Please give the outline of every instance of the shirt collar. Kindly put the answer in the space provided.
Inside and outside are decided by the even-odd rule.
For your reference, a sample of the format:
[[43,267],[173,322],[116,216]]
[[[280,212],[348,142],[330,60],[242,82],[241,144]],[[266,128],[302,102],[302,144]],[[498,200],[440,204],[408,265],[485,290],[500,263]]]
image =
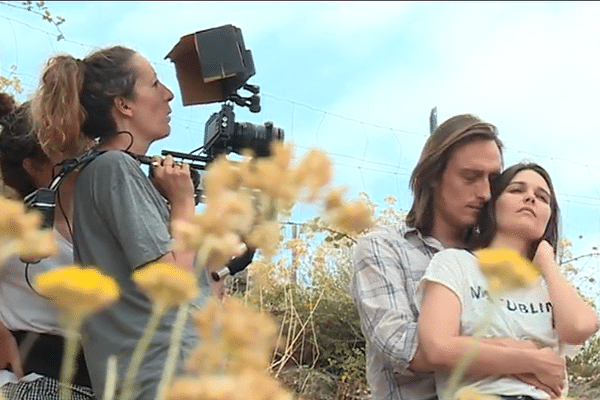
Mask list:
[[404,238],[408,240],[409,236],[416,235],[421,242],[434,249],[439,251],[444,249],[444,247],[439,240],[431,236],[423,236],[421,232],[418,228],[408,226],[405,221],[402,221],[399,226],[399,230]]

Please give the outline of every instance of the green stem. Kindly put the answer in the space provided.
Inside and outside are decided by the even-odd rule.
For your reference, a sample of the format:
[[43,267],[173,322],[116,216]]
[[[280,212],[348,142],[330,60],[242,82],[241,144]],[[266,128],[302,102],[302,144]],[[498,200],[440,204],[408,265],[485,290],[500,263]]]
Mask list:
[[484,331],[490,324],[492,320],[494,309],[497,305],[496,298],[490,295],[490,301],[487,308],[488,308],[484,314],[484,318],[480,323],[473,336],[476,340],[474,344],[469,348],[467,353],[462,358],[452,371],[448,381],[448,386],[440,400],[450,400],[458,388],[461,380],[465,372],[472,362],[478,351],[481,343],[481,337]]
[[165,310],[164,306],[160,306],[155,303],[153,307],[151,315],[144,332],[137,344],[125,375],[121,400],[131,400],[134,395],[134,387],[137,374],[145,354],[157,329]]
[[107,361],[107,367],[104,393],[103,400],[113,400],[115,394],[117,379],[117,360],[115,355],[110,355]]
[[63,355],[60,376],[60,380],[62,384],[60,388],[60,397],[69,400],[72,394],[70,388],[75,371],[75,362],[77,357],[77,353],[79,349],[79,341],[78,332],[83,320],[78,313],[75,313],[70,316],[66,326],[66,340]]
[[164,370],[158,388],[155,400],[163,400],[174,376],[181,344],[181,342],[190,307],[189,302],[179,307],[170,338],[170,344],[167,358]]
[[3,265],[9,258],[15,254],[17,254],[19,250],[18,241],[13,239],[8,240],[3,240],[0,244],[0,265]]

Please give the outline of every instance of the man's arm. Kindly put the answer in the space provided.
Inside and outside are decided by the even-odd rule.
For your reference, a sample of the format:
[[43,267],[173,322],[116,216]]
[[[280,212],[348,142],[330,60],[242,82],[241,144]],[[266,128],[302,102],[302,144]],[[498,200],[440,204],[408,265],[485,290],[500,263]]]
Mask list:
[[406,285],[407,277],[398,252],[390,242],[381,236],[371,234],[360,239],[356,246],[353,261],[354,273],[351,287],[354,300],[359,312],[363,332],[370,342],[375,345],[381,355],[392,365],[396,365],[399,370],[405,369],[415,353],[417,341],[416,328],[416,311],[409,301]]
[[486,341],[477,342],[476,338],[460,336],[460,327],[461,305],[457,295],[444,285],[429,281],[425,284],[422,306],[418,324],[419,340],[423,358],[436,369],[452,369],[467,355],[473,346],[477,346],[478,350],[475,354],[466,372],[471,375],[486,376],[495,376],[517,374],[533,374],[545,386],[544,390],[555,396],[559,396],[564,386],[565,360],[549,348],[535,349],[499,346]]

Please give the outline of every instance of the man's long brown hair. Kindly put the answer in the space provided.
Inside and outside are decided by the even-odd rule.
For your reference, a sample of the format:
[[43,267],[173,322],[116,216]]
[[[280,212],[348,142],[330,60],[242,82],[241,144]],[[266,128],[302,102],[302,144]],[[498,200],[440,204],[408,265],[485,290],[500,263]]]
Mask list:
[[433,227],[433,183],[441,181],[443,174],[450,159],[456,150],[467,144],[480,140],[490,140],[496,142],[502,155],[502,143],[499,138],[496,127],[471,114],[462,114],[453,117],[441,124],[430,136],[425,144],[418,162],[412,173],[410,180],[410,187],[414,194],[413,203],[406,219],[407,224],[420,230],[422,234],[429,235]]

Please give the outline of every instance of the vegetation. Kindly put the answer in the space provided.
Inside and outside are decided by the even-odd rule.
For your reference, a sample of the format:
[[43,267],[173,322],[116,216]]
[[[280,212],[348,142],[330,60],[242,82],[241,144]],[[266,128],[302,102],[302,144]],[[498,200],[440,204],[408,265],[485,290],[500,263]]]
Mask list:
[[[306,399],[331,400],[369,399],[369,391],[365,376],[365,342],[360,329],[358,314],[348,290],[352,273],[351,258],[355,238],[328,229],[320,218],[316,217],[302,224],[292,224],[281,257],[268,263],[256,262],[249,267],[249,290],[239,291],[233,295],[244,297],[248,303],[267,311],[274,315],[280,325],[279,345],[274,355],[271,366],[272,371],[283,383]],[[575,399],[600,399],[600,335],[596,335],[583,345],[575,357],[567,359],[570,385],[570,398]],[[396,224],[405,214],[395,209],[395,199],[389,196],[385,201],[385,208],[378,213],[376,220],[379,225]],[[562,258],[565,272],[573,282],[585,282],[589,279],[578,274],[572,263],[571,246],[569,240],[564,240]],[[239,276],[229,282],[232,287],[239,287]],[[375,207],[366,194],[361,196]]]

